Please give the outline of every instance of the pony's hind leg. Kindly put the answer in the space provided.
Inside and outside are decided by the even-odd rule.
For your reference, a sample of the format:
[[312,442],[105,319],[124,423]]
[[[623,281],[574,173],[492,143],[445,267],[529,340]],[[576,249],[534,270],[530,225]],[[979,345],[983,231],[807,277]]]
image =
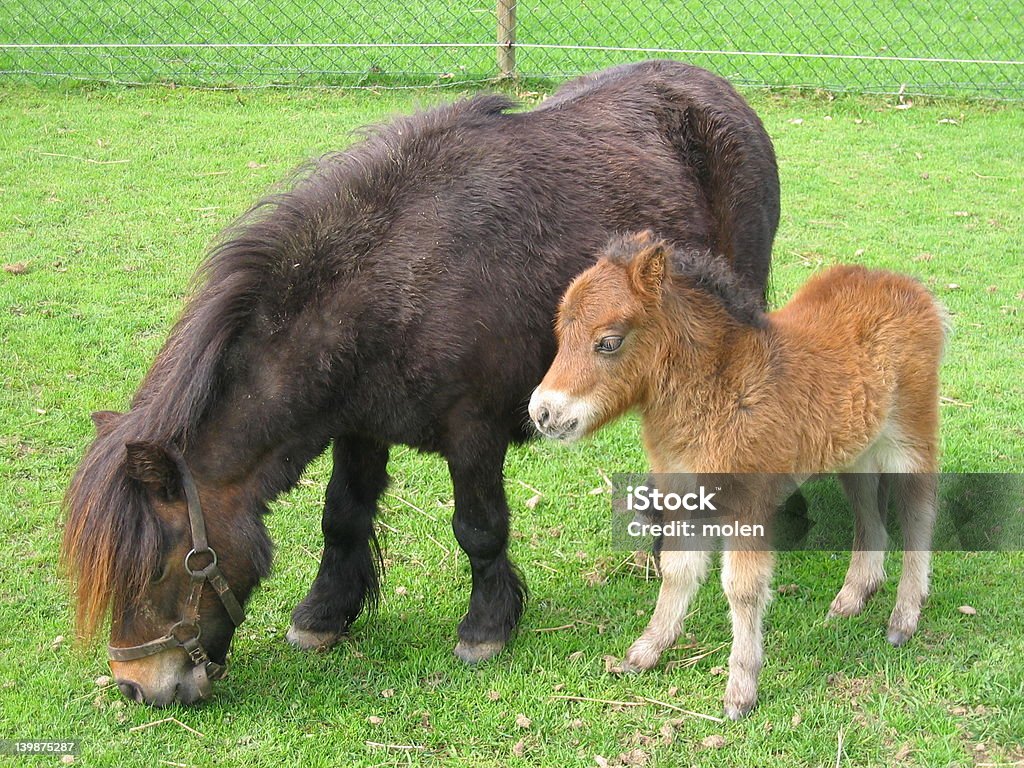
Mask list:
[[843,586],[830,606],[829,616],[853,616],[860,613],[869,599],[878,589],[885,580],[884,559],[888,539],[884,524],[888,494],[889,478],[874,472],[851,472],[839,474],[839,479],[855,514],[855,541],[850,564]]
[[745,549],[731,550],[728,546],[737,543],[733,540],[722,553],[722,584],[729,603],[733,630],[733,643],[729,661],[729,677],[724,700],[725,713],[731,720],[738,720],[750,712],[756,704],[758,679],[763,661],[762,623],[764,611],[771,597],[770,585],[774,564],[774,552]]
[[459,626],[455,654],[466,663],[477,663],[493,656],[502,650],[519,620],[523,609],[525,590],[507,555],[509,512],[503,484],[503,464],[508,442],[495,433],[494,425],[486,424],[470,435],[464,431],[454,436],[453,444],[446,454],[453,483],[455,503],[452,525],[457,541],[469,558],[472,575],[472,589],[468,611]]
[[937,475],[933,473],[902,473],[891,476],[894,484],[894,494],[904,540],[903,568],[898,588],[895,606],[889,621],[887,639],[894,646],[903,645],[916,631],[922,607],[928,593],[931,556],[932,535],[937,509]]
[[379,556],[373,525],[378,499],[388,484],[387,471],[388,447],[381,443],[354,438],[336,438],[333,448],[333,471],[327,487],[322,523],[324,549],[317,576],[305,598],[293,611],[287,638],[292,644],[305,649],[325,648],[333,645],[352,623],[366,604],[373,605],[377,599],[379,586]]
[[709,551],[667,550],[663,548],[660,554],[660,568],[662,580],[655,610],[645,630],[629,649],[622,664],[622,670],[626,672],[646,670],[657,664],[663,652],[674,644],[682,630],[683,622],[690,602],[706,575],[710,555]]

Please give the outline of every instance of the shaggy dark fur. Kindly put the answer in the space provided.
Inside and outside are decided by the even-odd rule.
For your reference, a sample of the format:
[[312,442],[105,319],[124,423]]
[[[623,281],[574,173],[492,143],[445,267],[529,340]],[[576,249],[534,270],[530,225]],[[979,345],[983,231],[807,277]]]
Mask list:
[[180,446],[194,471],[212,532],[237,562],[222,554],[224,571],[253,584],[266,570],[267,547],[261,524],[218,526],[217,492],[231,487],[257,520],[266,500],[294,485],[307,463],[334,441],[334,468],[323,517],[325,550],[318,577],[292,618],[296,627],[321,632],[343,632],[377,590],[372,521],[386,477],[388,447],[399,442],[446,457],[456,493],[453,529],[472,566],[472,597],[458,634],[466,646],[505,643],[522,611],[523,589],[506,555],[509,514],[501,479],[506,446],[530,435],[524,404],[556,353],[551,323],[559,298],[572,277],[590,265],[611,233],[649,227],[681,250],[712,251],[763,297],[780,206],[773,148],[756,115],[723,79],[681,63],[662,61],[620,67],[572,81],[536,109],[518,114],[503,96],[478,97],[396,120],[346,151],[320,159],[290,190],[264,199],[226,234],[202,268],[200,286],[143,382],[127,414],[113,421],[90,448],[68,492],[65,554],[77,576],[82,623],[94,627],[109,602],[145,601],[158,538],[152,512],[124,471],[124,443],[141,440]]

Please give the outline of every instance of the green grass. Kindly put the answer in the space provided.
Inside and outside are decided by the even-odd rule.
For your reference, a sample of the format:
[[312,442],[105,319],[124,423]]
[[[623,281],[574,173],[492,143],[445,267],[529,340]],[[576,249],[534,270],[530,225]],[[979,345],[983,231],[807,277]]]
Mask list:
[[[512,451],[505,471],[516,531],[511,550],[533,592],[520,631],[506,654],[473,670],[450,655],[469,589],[468,566],[449,531],[452,491],[441,460],[395,448],[381,516],[388,569],[379,613],[359,620],[351,638],[327,654],[303,654],[282,640],[290,612],[314,576],[319,548],[319,509],[329,466],[319,459],[296,490],[277,502],[269,523],[278,547],[274,575],[256,595],[235,644],[230,675],[202,707],[158,712],[124,703],[115,689],[97,690],[93,680],[106,670],[101,649],[74,649],[66,588],[56,570],[61,494],[91,435],[90,410],[125,406],[182,305],[190,275],[217,231],[302,159],[349,143],[351,128],[441,97],[437,94],[350,95],[309,91],[241,95],[160,90],[0,90],[5,129],[0,135],[0,264],[24,263],[24,274],[0,273],[0,527],[5,544],[0,581],[0,738],[79,738],[83,765],[304,765],[595,766],[596,758],[658,766],[834,766],[841,734],[841,766],[1010,764],[1024,758],[1024,614],[1020,602],[1021,553],[943,553],[936,556],[933,589],[918,635],[901,651],[887,647],[883,632],[899,568],[861,618],[828,624],[822,620],[845,571],[846,557],[820,553],[784,554],[775,581],[798,589],[778,596],[768,614],[760,706],[740,724],[718,724],[653,704],[630,707],[555,698],[573,696],[636,703],[638,695],[701,713],[719,715],[730,632],[716,570],[700,594],[684,641],[664,661],[700,660],[624,679],[606,673],[604,655],[621,656],[650,616],[658,584],[609,545],[609,497],[590,493],[603,485],[602,474],[645,469],[636,421],[626,420],[575,450],[537,442]],[[944,470],[1019,471],[1024,464],[1024,296],[1020,109],[947,103],[899,109],[877,100],[778,97],[749,94],[777,145],[784,193],[774,272],[774,298],[780,303],[817,268],[847,260],[908,271],[922,278],[954,313],[957,330],[943,372]],[[170,723],[131,731],[171,714],[200,735]],[[544,495],[535,511],[525,507],[535,487]],[[704,746],[714,734],[725,738],[722,747]],[[964,603],[978,608],[974,617],[957,612]]]
[[[625,48],[720,52],[688,55],[695,62],[744,83],[894,93],[968,94],[1020,99],[1024,90],[1024,72],[1019,64],[963,63],[967,61],[1019,62],[1024,18],[1009,0],[973,6],[959,0],[862,0],[854,4],[837,0],[787,0],[783,3],[696,2],[640,3],[621,0],[532,0],[517,4],[518,73],[525,77],[560,77],[651,56],[647,53],[607,50]],[[496,76],[496,20],[495,1],[449,3],[427,0],[405,3],[276,0],[252,2],[157,0],[139,4],[108,0],[63,0],[57,5],[36,0],[14,0],[0,7],[0,44],[168,44],[168,48],[0,48],[0,73],[38,80],[42,76],[90,80],[217,85],[325,84],[400,85],[478,80]],[[361,47],[267,48],[280,44],[357,44]],[[258,45],[250,48],[224,47],[238,43]],[[819,54],[860,58],[813,58]]]

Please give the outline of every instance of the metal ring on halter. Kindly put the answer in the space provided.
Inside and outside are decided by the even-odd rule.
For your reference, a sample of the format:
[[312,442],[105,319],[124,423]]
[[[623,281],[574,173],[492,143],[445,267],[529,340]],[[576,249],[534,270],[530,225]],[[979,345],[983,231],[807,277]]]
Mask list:
[[[199,551],[193,548],[186,555],[184,561],[184,567],[189,576],[194,577],[205,573],[217,565],[218,559],[215,550],[208,546],[205,550]],[[203,568],[198,570],[191,568],[189,562],[191,557],[195,555],[202,555],[209,554],[212,556],[212,562],[208,564]]]

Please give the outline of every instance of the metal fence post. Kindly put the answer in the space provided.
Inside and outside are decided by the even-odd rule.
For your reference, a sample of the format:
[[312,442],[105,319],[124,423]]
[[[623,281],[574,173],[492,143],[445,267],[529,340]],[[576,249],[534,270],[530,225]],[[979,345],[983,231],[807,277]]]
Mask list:
[[497,0],[497,58],[500,75],[504,78],[515,76],[515,46],[516,24],[516,0]]

